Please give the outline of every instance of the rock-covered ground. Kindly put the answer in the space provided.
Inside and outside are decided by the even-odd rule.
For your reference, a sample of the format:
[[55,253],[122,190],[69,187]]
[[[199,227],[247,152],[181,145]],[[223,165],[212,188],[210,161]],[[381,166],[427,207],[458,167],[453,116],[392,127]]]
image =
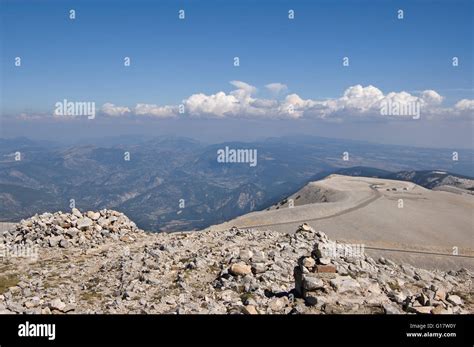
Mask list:
[[82,213],[74,208],[72,213],[45,213],[23,221],[0,235],[3,256],[0,265],[0,313],[180,313],[226,314],[231,313],[261,314],[406,313],[457,314],[474,313],[473,273],[461,268],[447,272],[423,270],[404,264],[396,264],[388,259],[373,259],[362,253],[353,252],[354,246],[337,244],[305,223],[295,233],[287,234],[272,231],[231,229],[224,231],[152,234],[141,231],[123,214],[110,210]]

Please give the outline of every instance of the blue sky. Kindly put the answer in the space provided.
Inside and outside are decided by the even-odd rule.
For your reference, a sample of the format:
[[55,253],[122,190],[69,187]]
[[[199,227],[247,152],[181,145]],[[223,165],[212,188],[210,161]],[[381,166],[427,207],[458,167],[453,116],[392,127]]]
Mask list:
[[[65,98],[75,100],[93,100],[99,105],[110,103],[132,108],[138,103],[165,105],[176,105],[195,93],[212,95],[220,91],[227,93],[235,89],[229,81],[242,81],[257,88],[256,96],[263,99],[286,97],[273,95],[263,87],[269,83],[277,82],[287,85],[287,94],[294,93],[303,99],[321,100],[341,97],[346,89],[354,85],[374,86],[384,93],[405,91],[414,95],[424,90],[434,90],[443,97],[443,105],[449,107],[462,99],[473,99],[473,2],[468,0],[422,1],[297,0],[279,1],[260,0],[124,1],[1,0],[1,28],[2,114],[8,114],[52,112],[54,103]],[[451,63],[453,55],[459,57],[459,66],[454,69]],[[76,20],[70,20],[67,13],[71,9],[76,9]],[[186,20],[178,20],[179,9],[186,10]],[[124,56],[131,57],[131,67],[123,67]],[[343,56],[350,57],[350,67],[342,67]],[[16,55],[22,58],[21,68],[13,66]],[[397,9],[404,9],[404,20],[397,20]],[[288,9],[295,10],[295,20],[288,20]],[[240,57],[241,67],[233,67],[234,56]]]
[[[57,101],[60,95],[72,98],[103,101],[175,103],[195,92],[211,93],[228,87],[229,80],[240,80],[259,86],[273,82],[285,83],[293,91],[304,97],[338,97],[346,87],[356,84],[372,84],[385,91],[435,89],[452,89],[447,96],[465,96],[466,92],[455,90],[472,88],[472,30],[472,1],[284,1],[140,1],[2,1],[3,43],[2,59],[4,98],[8,109],[43,108]],[[450,59],[458,55],[461,65],[456,69],[452,68]],[[73,7],[78,15],[75,21],[68,20],[67,13]],[[343,56],[350,57],[350,68],[343,68],[340,63]],[[130,56],[133,64],[128,69],[123,66],[123,56]],[[15,68],[13,61],[16,56],[22,57],[22,69]],[[186,20],[178,20],[177,11],[182,8],[186,10]],[[287,9],[295,9],[295,21],[287,20]],[[401,21],[396,18],[398,8],[404,9],[405,19]],[[235,69],[232,58],[240,56],[241,66]]]

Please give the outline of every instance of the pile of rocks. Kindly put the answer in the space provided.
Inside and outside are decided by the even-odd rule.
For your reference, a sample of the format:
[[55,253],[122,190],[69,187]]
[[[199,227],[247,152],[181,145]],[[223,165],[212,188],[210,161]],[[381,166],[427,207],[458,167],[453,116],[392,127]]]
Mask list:
[[[143,233],[128,218],[115,211],[88,212],[83,214],[75,209],[72,214],[55,213],[35,216],[19,224],[12,234],[4,235],[9,242],[42,244],[37,261],[25,261],[21,258],[12,257],[3,259],[0,275],[0,313],[101,313],[122,314],[126,313],[207,314],[265,314],[408,313],[457,314],[474,312],[474,302],[472,290],[473,273],[467,270],[451,271],[425,270],[405,264],[399,265],[383,257],[376,261],[354,245],[335,243],[322,233],[303,223],[295,232],[285,233],[268,230],[231,228],[230,230],[174,233]],[[73,245],[82,243],[93,246],[83,252],[77,252]],[[61,241],[55,243],[51,238],[59,237],[68,241],[70,249],[61,248]],[[72,238],[69,231],[77,231]],[[127,237],[135,241],[126,243]]]
[[438,314],[449,314],[462,313],[463,311],[464,301],[457,295],[447,293],[445,288],[439,287],[433,285],[429,288],[425,288],[419,293],[407,297],[402,303],[405,311],[409,312],[425,314],[427,313]]
[[[463,278],[462,283],[469,288],[473,275],[464,269],[450,274],[413,268],[407,265],[400,266],[387,259],[380,258],[378,262],[362,252],[354,252],[354,245],[339,244],[328,239],[324,233],[314,231],[316,242],[310,256],[300,257],[294,270],[295,288],[296,294],[303,299],[308,306],[313,306],[325,313],[378,313],[397,314],[401,313],[438,314],[468,313],[464,308],[464,303],[461,297],[452,292],[457,289],[453,284],[458,282],[453,278]],[[305,229],[311,230],[307,225]]]
[[0,235],[0,245],[2,242],[7,245],[25,245],[30,246],[37,245],[41,247],[54,247],[67,248],[71,246],[92,246],[103,243],[108,239],[130,242],[134,241],[134,235],[143,231],[139,230],[134,222],[122,213],[117,211],[104,209],[97,212],[89,211],[85,213],[81,213],[78,209],[73,208],[70,214],[61,212],[37,214],[30,218],[21,221],[14,227]]

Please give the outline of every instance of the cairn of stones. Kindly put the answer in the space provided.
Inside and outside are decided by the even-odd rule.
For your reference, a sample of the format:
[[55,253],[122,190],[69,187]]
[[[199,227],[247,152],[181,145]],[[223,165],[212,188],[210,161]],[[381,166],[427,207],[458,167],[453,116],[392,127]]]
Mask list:
[[117,211],[104,209],[97,212],[91,211],[81,213],[77,208],[73,208],[70,214],[61,212],[37,214],[17,224],[15,228],[5,231],[0,236],[0,242],[9,245],[15,244],[20,245],[59,248],[68,248],[72,246],[82,246],[91,247],[103,243],[107,240],[130,242],[134,241],[134,235],[143,231],[137,228],[136,224],[125,215]]
[[462,291],[470,301],[473,293],[465,294],[466,290],[472,282],[472,274],[466,269],[446,273],[414,268],[406,264],[399,265],[388,259],[380,258],[376,261],[363,252],[354,252],[356,245],[349,245],[333,242],[323,233],[304,224],[299,227],[298,232],[313,233],[316,242],[310,255],[299,258],[294,269],[295,289],[296,295],[304,300],[306,305],[325,313],[376,313],[397,314],[406,313],[429,314],[447,314],[466,313],[464,300],[457,294]]

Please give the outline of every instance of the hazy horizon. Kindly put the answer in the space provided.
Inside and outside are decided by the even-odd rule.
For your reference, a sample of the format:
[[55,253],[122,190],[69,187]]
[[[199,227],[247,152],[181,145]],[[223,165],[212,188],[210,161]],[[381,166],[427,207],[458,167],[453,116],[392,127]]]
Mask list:
[[[73,122],[43,124],[39,128],[35,123],[27,124],[10,124],[7,131],[0,131],[0,138],[12,138],[23,137],[33,140],[49,140],[60,143],[69,144],[78,144],[82,142],[95,141],[104,138],[131,137],[151,137],[173,136],[190,138],[206,143],[222,143],[228,141],[235,141],[252,142],[273,137],[294,137],[305,136],[324,137],[332,139],[351,140],[379,144],[427,148],[473,149],[473,133],[472,122],[460,122],[455,124],[457,132],[455,137],[451,139],[444,137],[444,129],[432,123],[428,125],[398,122],[391,124],[379,124],[369,136],[359,132],[361,124],[349,124],[342,128],[337,124],[317,124],[301,121],[296,125],[290,121],[292,128],[287,127],[289,122],[281,120],[271,123],[259,121],[253,121],[241,122],[237,120],[199,121],[170,120],[144,126],[142,123],[116,124],[114,130],[109,132],[109,125],[95,122],[93,127],[88,125],[87,122],[78,120]],[[411,135],[411,139],[400,139],[400,134]],[[420,131],[427,131],[424,137],[416,137]],[[462,142],[466,138],[470,139],[467,143]],[[431,132],[426,129],[431,126]]]

